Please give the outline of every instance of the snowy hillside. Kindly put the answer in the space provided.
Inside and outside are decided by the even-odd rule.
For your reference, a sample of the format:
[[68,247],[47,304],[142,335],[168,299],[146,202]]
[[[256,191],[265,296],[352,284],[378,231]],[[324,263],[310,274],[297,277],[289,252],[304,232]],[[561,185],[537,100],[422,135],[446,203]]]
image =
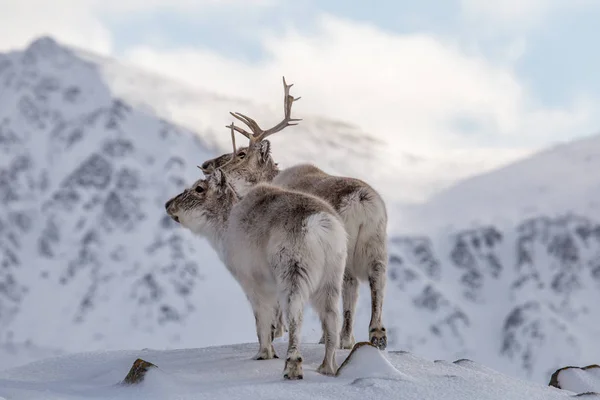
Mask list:
[[[600,220],[596,203],[600,193],[600,177],[595,171],[600,170],[600,135],[548,149],[527,159],[459,183],[443,191],[424,204],[404,209],[403,224],[395,224],[391,258],[390,278],[394,283],[387,293],[399,292],[388,297],[401,298],[411,291],[415,295],[398,303],[413,303],[395,315],[421,320],[421,324],[400,327],[399,341],[404,347],[432,357],[450,353],[455,357],[469,357],[507,373],[545,382],[554,370],[565,365],[586,365],[600,362],[600,347],[596,340],[600,331]],[[433,334],[428,339],[426,328]]]
[[394,321],[391,340],[397,348],[407,349],[428,357],[471,358],[508,374],[545,382],[553,371],[563,366],[599,363],[600,353],[597,338],[600,333],[600,258],[600,222],[582,216],[569,215],[558,218],[541,217],[522,221],[516,225],[495,226],[490,225],[427,237],[405,236],[392,236],[387,297],[386,319]]
[[[166,351],[142,350],[78,354],[59,358],[49,359],[11,370],[0,372],[0,398],[25,400],[42,398],[49,399],[88,399],[92,398],[115,399],[143,398],[148,399],[280,399],[285,398],[318,400],[323,399],[358,399],[363,400],[400,398],[404,400],[556,400],[572,398],[599,399],[599,394],[577,395],[578,393],[507,377],[469,360],[459,360],[452,362],[426,360],[404,352],[390,352],[386,354],[368,346],[357,349],[337,377],[326,377],[315,372],[322,356],[323,347],[316,345],[303,346],[305,376],[303,380],[289,382],[282,379],[283,360],[254,361],[250,359],[256,351],[255,344]],[[158,368],[150,368],[142,382],[134,386],[119,385],[138,356],[154,364]],[[340,365],[349,352],[341,350],[337,358]],[[277,343],[276,352],[284,354],[285,346]]]
[[584,213],[589,216],[600,217],[600,182],[597,171],[600,171],[600,135],[592,136],[556,146],[504,167],[466,179],[436,194],[423,205],[417,206],[409,212],[414,221],[410,225],[416,228],[416,224],[428,231],[442,227],[466,227],[470,225],[509,222],[515,223],[524,219],[541,215],[554,216],[571,212]]
[[[183,336],[209,345],[248,339],[235,329],[243,318],[234,317],[246,300],[238,290],[230,290],[232,281],[206,243],[193,238],[164,215],[164,202],[186,184],[198,178],[196,163],[214,154],[195,134],[126,103],[115,97],[94,65],[82,61],[47,38],[34,43],[25,51],[0,56],[0,263],[0,342],[31,343],[42,347],[67,349],[71,351],[128,346],[177,344]],[[218,317],[227,333],[216,338],[199,328],[213,311],[203,305],[222,290],[234,292],[231,304],[221,304],[218,311],[232,317]]]
[[[224,125],[229,122],[228,110],[241,110],[270,122],[279,109],[193,90],[80,51],[73,52],[44,37],[24,51],[0,55],[0,356],[12,357],[13,361],[0,362],[0,369],[33,360],[39,347],[41,357],[61,352],[121,349],[198,347],[255,341],[254,318],[243,294],[205,241],[195,238],[164,215],[164,201],[200,176],[195,165],[230,148]],[[304,123],[274,139],[273,152],[282,154],[282,164],[311,160],[346,175],[368,177],[371,167],[380,174],[367,179],[386,194],[391,216],[398,213],[403,219],[390,221],[390,268],[384,315],[391,350],[407,350],[432,359],[468,358],[514,376],[547,382],[551,373],[560,366],[598,363],[600,348],[593,339],[598,334],[600,270],[600,226],[592,214],[575,214],[562,217],[540,214],[536,218],[482,225],[469,230],[461,218],[453,229],[429,231],[423,237],[405,233],[408,228],[422,227],[448,216],[443,207],[458,207],[455,214],[468,220],[468,209],[497,208],[493,201],[478,203],[468,186],[460,196],[439,201],[430,214],[394,208],[394,202],[424,197],[438,169],[455,171],[459,161],[448,159],[434,165],[407,153],[377,161],[387,150],[375,139],[348,124],[303,115]],[[567,199],[576,179],[550,181],[542,171],[535,175],[525,167],[539,155],[520,164],[524,189],[538,182],[556,182],[557,198]],[[355,329],[357,340],[366,340],[370,308],[367,286],[362,285]],[[308,312],[303,331],[305,340],[315,342],[321,334],[317,318]],[[592,189],[594,173],[581,178]],[[420,225],[404,224],[414,214]],[[549,164],[556,165],[569,157],[560,157]]]

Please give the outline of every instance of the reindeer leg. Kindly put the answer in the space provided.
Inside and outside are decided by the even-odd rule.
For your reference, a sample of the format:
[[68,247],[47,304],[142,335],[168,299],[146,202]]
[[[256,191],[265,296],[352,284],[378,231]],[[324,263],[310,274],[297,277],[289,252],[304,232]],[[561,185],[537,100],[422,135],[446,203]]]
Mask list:
[[284,378],[292,380],[299,379],[303,379],[302,358],[299,348],[301,331],[303,319],[303,306],[300,294],[292,292],[289,296],[286,303],[286,311],[289,334],[289,341],[284,372]]
[[356,277],[349,273],[347,267],[343,280],[342,288],[343,292],[342,296],[343,308],[343,325],[341,330],[340,345],[341,349],[352,349],[355,343],[355,339],[353,334],[354,316],[359,293],[359,283]]
[[259,350],[253,359],[258,360],[266,360],[276,358],[278,358],[272,344],[272,334],[271,330],[273,315],[275,311],[270,302],[261,299],[262,301],[251,302],[256,305],[253,306],[257,333],[259,344]]
[[286,330],[285,325],[283,321],[283,315],[280,303],[276,304],[274,319],[272,326],[272,339],[274,340],[275,338],[282,337]]
[[340,288],[334,285],[326,285],[317,292],[313,304],[317,310],[322,323],[325,346],[325,353],[323,361],[317,370],[321,374],[333,376],[337,371],[338,367],[335,358],[335,353],[338,346],[339,328],[339,317],[338,304],[340,296]]
[[369,283],[371,291],[371,295],[372,313],[369,328],[369,339],[372,344],[382,350],[384,350],[387,346],[387,339],[386,330],[382,323],[382,309],[384,296],[386,277],[386,267],[385,263],[376,260],[372,265],[369,271]]

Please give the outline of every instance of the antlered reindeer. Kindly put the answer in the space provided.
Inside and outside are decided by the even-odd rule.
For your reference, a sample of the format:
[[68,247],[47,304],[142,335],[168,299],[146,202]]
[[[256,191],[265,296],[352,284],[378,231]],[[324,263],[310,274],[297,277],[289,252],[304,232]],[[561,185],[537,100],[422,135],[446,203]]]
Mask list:
[[[339,338],[339,316],[338,307],[347,251],[347,239],[343,224],[335,210],[324,201],[314,196],[281,188],[267,183],[258,184],[245,191],[242,197],[231,184],[227,174],[218,168],[205,180],[199,180],[164,205],[169,216],[194,233],[207,238],[225,265],[243,289],[253,309],[260,348],[255,359],[277,358],[272,342],[273,338],[272,328],[279,303],[285,312],[289,333],[289,342],[284,372],[285,379],[303,379],[302,361],[299,346],[304,306],[309,299],[321,319],[326,345],[324,360],[318,370],[321,374],[332,375],[337,371],[335,353]],[[252,156],[253,150],[248,148],[248,156]],[[234,135],[232,122],[232,141]]]
[[299,99],[290,95],[289,91],[293,84],[288,85],[283,77],[284,93],[284,119],[272,128],[263,131],[253,119],[239,113],[231,113],[234,117],[243,122],[249,127],[252,133],[233,125],[229,126],[249,139],[249,146],[204,162],[201,168],[206,175],[210,175],[216,168],[222,168],[230,177],[232,185],[242,195],[259,182],[269,182],[281,188],[295,190],[314,195],[326,201],[338,212],[342,219],[349,237],[347,258],[342,291],[343,303],[343,324],[340,341],[342,348],[352,348],[355,343],[353,332],[353,325],[359,287],[358,281],[368,280],[371,291],[371,318],[369,326],[369,341],[381,349],[385,349],[387,345],[387,336],[382,321],[382,310],[386,281],[387,257],[387,213],[385,204],[379,193],[366,183],[357,179],[330,175],[311,164],[300,164],[280,171],[270,154],[270,142],[265,138],[290,126],[301,120],[291,118],[292,103]]

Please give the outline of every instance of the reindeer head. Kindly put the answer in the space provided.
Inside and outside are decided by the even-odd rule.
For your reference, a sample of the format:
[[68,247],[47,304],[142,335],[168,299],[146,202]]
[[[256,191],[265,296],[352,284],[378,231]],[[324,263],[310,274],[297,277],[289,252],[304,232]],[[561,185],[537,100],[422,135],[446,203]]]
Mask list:
[[230,211],[239,198],[235,190],[228,182],[227,178],[221,169],[217,169],[206,179],[197,180],[190,188],[187,188],[181,193],[166,202],[165,207],[168,215],[186,228],[197,234],[201,234],[206,235],[210,229],[216,226],[224,226]]
[[[277,164],[273,160],[270,153],[270,142],[265,138],[290,126],[297,125],[298,119],[291,118],[291,110],[293,102],[299,99],[290,95],[289,91],[293,84],[288,85],[283,77],[284,93],[284,119],[272,128],[264,130],[251,118],[237,112],[231,112],[232,116],[241,121],[249,127],[252,134],[232,123],[226,127],[231,128],[234,151],[204,162],[200,168],[207,177],[220,167],[228,176],[235,188],[243,195],[254,184],[265,181],[271,181],[278,172]],[[236,151],[233,131],[239,132],[250,140],[248,146],[241,148]]]

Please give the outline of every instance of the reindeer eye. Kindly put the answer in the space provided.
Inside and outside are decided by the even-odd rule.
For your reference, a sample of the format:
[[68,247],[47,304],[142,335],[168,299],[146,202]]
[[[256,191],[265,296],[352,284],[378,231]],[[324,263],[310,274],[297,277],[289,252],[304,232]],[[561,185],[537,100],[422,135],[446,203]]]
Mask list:
[[238,158],[243,159],[246,155],[247,154],[243,151],[242,151],[238,153]]
[[197,193],[201,193],[204,192],[204,188],[201,186],[197,186],[195,189],[195,190]]

